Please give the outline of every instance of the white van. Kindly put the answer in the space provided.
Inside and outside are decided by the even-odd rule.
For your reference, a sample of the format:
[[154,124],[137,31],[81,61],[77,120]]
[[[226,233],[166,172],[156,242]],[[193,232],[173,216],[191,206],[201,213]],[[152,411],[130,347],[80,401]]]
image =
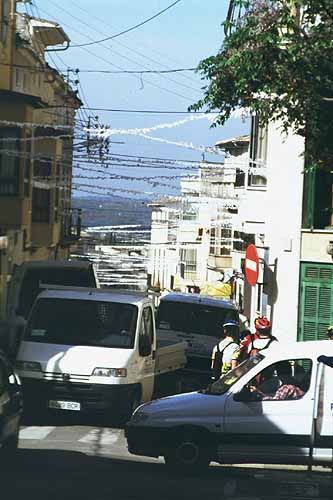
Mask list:
[[45,409],[68,410],[86,413],[102,413],[116,417],[129,417],[133,409],[143,402],[150,401],[157,388],[157,380],[162,382],[160,390],[177,386],[179,371],[186,363],[186,343],[157,344],[152,300],[147,295],[133,292],[118,291],[112,292],[106,289],[54,287],[44,291],[37,297],[31,312],[18,353],[16,366],[22,382],[25,407],[36,411]]
[[156,321],[158,337],[162,339],[168,339],[174,341],[186,341],[188,345],[188,358],[187,369],[202,375],[204,377],[209,379],[211,374],[210,370],[211,356],[214,347],[220,339],[223,323],[230,320],[239,321],[239,313],[235,305],[232,301],[220,298],[210,297],[198,294],[186,293],[170,292],[161,296],[160,303],[157,312]]
[[[172,467],[187,469],[205,467],[212,461],[223,463],[318,464],[332,464],[333,454],[333,369],[316,360],[322,355],[330,356],[333,362],[333,341],[312,341],[283,345],[277,342],[270,348],[245,361],[205,390],[157,400],[136,409],[126,429],[129,451],[134,454],[158,457],[164,456],[166,463]],[[277,371],[282,365],[290,367],[289,379],[273,388],[272,382],[277,378]],[[265,392],[253,391],[253,387],[263,388],[266,381]],[[298,399],[282,399],[282,395],[289,395]],[[295,392],[289,388],[297,386]]]

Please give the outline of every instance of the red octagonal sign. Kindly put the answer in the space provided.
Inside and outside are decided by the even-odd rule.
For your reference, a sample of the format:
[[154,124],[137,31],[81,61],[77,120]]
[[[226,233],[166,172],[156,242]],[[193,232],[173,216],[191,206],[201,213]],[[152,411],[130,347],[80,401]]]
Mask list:
[[258,277],[259,271],[259,260],[257,250],[255,245],[251,244],[246,249],[244,269],[245,269],[245,276],[248,284],[252,286],[256,285]]

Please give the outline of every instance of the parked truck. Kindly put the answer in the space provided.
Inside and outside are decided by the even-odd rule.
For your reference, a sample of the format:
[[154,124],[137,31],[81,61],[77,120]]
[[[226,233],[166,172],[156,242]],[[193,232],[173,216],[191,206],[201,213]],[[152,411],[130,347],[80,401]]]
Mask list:
[[[142,405],[134,413],[126,428],[129,451],[134,454],[155,457],[164,456],[167,465],[178,470],[194,470],[208,466],[211,461],[230,464],[237,463],[286,464],[319,465],[332,465],[333,457],[333,341],[310,341],[284,344],[278,342],[267,351],[263,351],[248,359],[202,391],[178,395],[153,401],[150,405]],[[287,366],[290,373],[279,381],[275,380],[282,366],[285,374]]]
[[205,296],[189,293],[169,292],[161,296],[156,318],[158,338],[174,342],[179,341],[186,341],[188,346],[188,360],[186,368],[189,380],[195,383],[200,384],[207,382],[210,378],[211,373],[210,368],[212,350],[219,340],[222,332],[222,327],[223,323],[230,320],[239,321],[239,315],[238,310],[232,301],[219,298]]
[[16,366],[22,381],[25,403],[29,409],[37,409],[67,410],[85,413],[101,413],[126,420],[140,403],[149,401],[158,394],[173,393],[177,390],[181,369],[186,365],[186,343],[167,341],[158,342],[156,335],[153,301],[147,295],[133,292],[111,291],[104,289],[54,286],[43,291],[38,295],[31,312],[18,353]]

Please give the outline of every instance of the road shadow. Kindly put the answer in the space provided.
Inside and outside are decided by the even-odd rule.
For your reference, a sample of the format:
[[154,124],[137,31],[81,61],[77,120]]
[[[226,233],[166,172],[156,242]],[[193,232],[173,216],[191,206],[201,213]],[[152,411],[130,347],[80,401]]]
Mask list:
[[[163,463],[144,463],[138,458],[113,458],[89,455],[81,452],[49,449],[45,450],[19,449],[15,463],[15,467],[11,467],[1,479],[1,498],[9,498],[13,500],[21,500],[24,496],[29,498],[55,500],[61,499],[82,500],[135,500],[143,498],[147,500],[175,500],[187,498],[202,500],[203,496],[207,499],[259,498],[275,500],[300,498],[330,500],[333,482],[329,474],[315,473],[308,475],[301,471],[265,470],[252,467],[211,466],[205,473],[186,476],[179,474],[171,475]],[[313,494],[300,497],[302,491]]]
[[44,411],[32,412],[24,412],[21,421],[21,425],[28,426],[92,426],[97,427],[123,429],[125,425],[124,422],[120,422],[117,418],[105,415],[94,415],[84,414],[77,412],[72,412],[57,410],[45,410]]

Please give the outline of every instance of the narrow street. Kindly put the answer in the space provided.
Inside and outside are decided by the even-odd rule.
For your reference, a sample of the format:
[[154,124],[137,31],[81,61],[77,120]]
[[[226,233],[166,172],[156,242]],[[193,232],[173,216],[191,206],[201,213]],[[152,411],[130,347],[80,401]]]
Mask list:
[[29,497],[38,500],[47,496],[47,500],[60,499],[84,499],[104,500],[113,498],[122,499],[136,499],[140,498],[164,500],[189,498],[202,500],[203,496],[207,498],[244,500],[267,499],[330,499],[332,488],[331,473],[326,469],[317,470],[311,475],[303,470],[286,470],[282,468],[271,469],[246,466],[237,467],[212,465],[206,473],[191,477],[171,476],[165,467],[162,459],[150,459],[132,456],[127,452],[123,429],[103,427],[96,422],[70,415],[64,417],[48,418],[40,425],[23,425],[20,434],[20,447],[15,469],[0,481],[3,487],[10,489],[10,499],[15,500],[21,499],[29,491]]

